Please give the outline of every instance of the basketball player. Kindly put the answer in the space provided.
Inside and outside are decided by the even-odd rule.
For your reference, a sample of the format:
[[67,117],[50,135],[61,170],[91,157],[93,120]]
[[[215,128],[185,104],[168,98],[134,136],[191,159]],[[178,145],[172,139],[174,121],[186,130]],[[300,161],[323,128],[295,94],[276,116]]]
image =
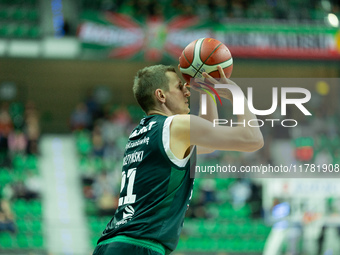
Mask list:
[[[123,161],[122,180],[118,209],[99,239],[94,255],[158,255],[169,254],[176,248],[184,220],[184,216],[189,204],[193,187],[193,180],[190,176],[190,167],[194,167],[196,153],[205,153],[217,150],[255,151],[263,146],[263,139],[259,128],[218,126],[213,128],[212,122],[197,116],[189,115],[188,97],[191,95],[188,89],[181,81],[173,67],[160,65],[143,68],[136,75],[133,88],[134,94],[138,102],[147,115],[132,132],[127,143]],[[238,121],[257,119],[247,108],[244,115],[239,117]],[[210,117],[217,118],[217,111],[212,99],[207,106],[210,111]],[[220,95],[232,101],[231,92],[226,89],[218,91]],[[228,83],[232,82],[226,78],[221,67],[218,68],[223,82]],[[219,83],[205,72],[204,77],[215,83]]]

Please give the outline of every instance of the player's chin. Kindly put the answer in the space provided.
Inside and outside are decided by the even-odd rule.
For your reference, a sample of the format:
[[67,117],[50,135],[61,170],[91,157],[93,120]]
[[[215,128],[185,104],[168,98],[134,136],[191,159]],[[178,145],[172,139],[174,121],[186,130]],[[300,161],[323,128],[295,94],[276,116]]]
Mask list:
[[190,109],[191,108],[187,107],[178,112],[178,114],[186,114],[190,113]]

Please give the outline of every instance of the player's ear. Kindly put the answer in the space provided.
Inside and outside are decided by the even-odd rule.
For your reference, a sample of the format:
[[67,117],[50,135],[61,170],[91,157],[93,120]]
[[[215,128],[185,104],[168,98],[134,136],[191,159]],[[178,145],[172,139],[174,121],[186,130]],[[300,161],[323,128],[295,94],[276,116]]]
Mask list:
[[155,92],[155,96],[158,101],[162,103],[166,103],[165,102],[166,97],[162,89],[156,89]]

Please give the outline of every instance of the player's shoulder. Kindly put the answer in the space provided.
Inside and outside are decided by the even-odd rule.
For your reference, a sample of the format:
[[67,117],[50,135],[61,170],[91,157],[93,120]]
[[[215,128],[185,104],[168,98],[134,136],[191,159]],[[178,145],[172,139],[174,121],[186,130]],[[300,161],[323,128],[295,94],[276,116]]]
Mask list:
[[181,124],[186,124],[190,123],[190,116],[192,115],[186,114],[178,114],[173,116],[172,117],[172,123],[180,124],[183,125]]
[[186,114],[179,114],[174,116],[173,115],[171,126],[173,128],[178,129],[182,131],[186,130],[190,130],[190,126],[191,126],[193,122],[197,123],[197,119],[202,119],[199,117],[194,115]]
[[194,132],[202,132],[203,129],[207,132],[213,131],[210,129],[213,127],[212,123],[198,116],[189,114],[184,114],[182,115],[178,115],[174,116],[172,122],[171,126],[171,130],[173,130],[177,131],[181,133]]
[[183,132],[183,130],[190,128],[190,115],[186,114],[180,114],[172,116],[168,117],[171,118],[171,127],[170,125],[171,130],[175,130],[178,131]]
[[179,114],[174,116],[173,117],[173,122],[175,122],[182,125],[189,125],[190,127],[190,123],[196,122],[202,120],[202,118],[198,116],[190,114]]

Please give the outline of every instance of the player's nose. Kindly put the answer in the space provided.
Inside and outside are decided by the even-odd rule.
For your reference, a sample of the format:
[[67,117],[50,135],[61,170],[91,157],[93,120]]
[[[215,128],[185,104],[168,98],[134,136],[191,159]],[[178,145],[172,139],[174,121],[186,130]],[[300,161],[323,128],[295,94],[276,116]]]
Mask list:
[[191,95],[189,89],[186,87],[184,87],[184,91],[182,92],[184,92],[184,96],[187,97],[189,97]]

